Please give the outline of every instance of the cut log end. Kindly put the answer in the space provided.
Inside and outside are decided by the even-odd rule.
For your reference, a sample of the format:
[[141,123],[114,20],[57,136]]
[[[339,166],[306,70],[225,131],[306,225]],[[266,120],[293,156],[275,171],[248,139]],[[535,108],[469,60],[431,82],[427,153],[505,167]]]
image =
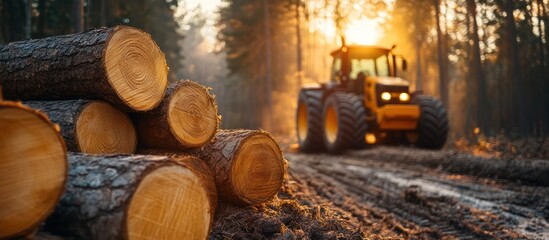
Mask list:
[[170,97],[168,109],[168,122],[173,133],[176,137],[184,146],[191,147],[196,147],[201,146],[210,140],[214,135],[217,129],[218,125],[217,107],[213,98],[208,92],[206,88],[200,85],[190,81],[186,81],[185,83],[180,85]]
[[[129,208],[127,218],[127,236],[131,239],[140,239],[145,236],[150,239],[206,239],[208,235],[211,221],[211,213],[213,208],[210,204],[207,193],[198,177],[191,170],[175,166],[170,166],[157,169],[146,176],[141,182],[132,198]],[[190,219],[187,221],[181,221],[181,219]]]
[[135,129],[132,122],[126,114],[116,109],[107,103],[100,101],[93,101],[86,105],[80,114],[76,123],[76,134],[80,150],[87,153],[134,153],[137,145],[137,138]]
[[282,183],[284,175],[284,164],[282,154],[278,145],[273,139],[263,134],[256,134],[245,139],[240,148],[236,154],[232,167],[231,176],[233,188],[236,194],[245,202],[249,204],[254,204],[266,201],[274,196],[278,191]]
[[105,65],[109,82],[121,99],[127,103],[132,108],[141,111],[151,110],[159,104],[164,96],[164,92],[168,84],[167,79],[168,68],[163,54],[149,35],[135,28],[119,26],[109,40],[105,55]]
[[64,143],[57,129],[49,122],[45,116],[19,104],[4,102],[0,104],[0,128],[2,132],[0,136],[0,197],[0,239],[18,236],[32,230],[52,212],[63,191],[67,172],[66,152]]

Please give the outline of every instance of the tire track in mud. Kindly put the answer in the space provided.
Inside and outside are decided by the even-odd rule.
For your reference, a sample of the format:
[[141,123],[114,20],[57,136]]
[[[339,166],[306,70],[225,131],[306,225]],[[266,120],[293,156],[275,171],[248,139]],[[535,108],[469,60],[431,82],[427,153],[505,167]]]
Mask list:
[[[374,186],[363,184],[363,179],[349,179],[346,174],[332,168],[330,170],[321,168],[316,170],[317,180],[329,182],[335,182],[334,187],[348,190],[346,194],[354,198],[362,200],[357,204],[362,204],[365,212],[372,209],[377,209],[378,215],[380,219],[388,218],[392,220],[388,221],[397,233],[403,234],[408,238],[412,237],[427,238],[438,238],[452,236],[464,239],[476,239],[486,237],[485,235],[470,234],[469,232],[458,229],[441,221],[440,216],[430,214],[430,213],[418,210],[414,205],[403,201],[401,192],[393,191],[398,189],[393,184],[389,183],[382,184],[382,186]],[[325,189],[320,189],[321,195],[331,199],[331,195],[322,194]],[[334,204],[344,209],[347,208],[334,200]],[[430,227],[437,224],[438,230]],[[413,207],[413,212],[410,212],[409,207]]]
[[290,160],[290,173],[295,180],[309,186],[327,201],[332,201],[334,205],[348,212],[367,228],[376,231],[389,228],[393,233],[406,238],[454,238],[467,239],[490,238],[510,238],[549,239],[548,213],[549,199],[549,189],[544,187],[520,186],[490,179],[482,179],[460,175],[454,175],[415,165],[396,164],[344,156],[286,154],[286,158]]

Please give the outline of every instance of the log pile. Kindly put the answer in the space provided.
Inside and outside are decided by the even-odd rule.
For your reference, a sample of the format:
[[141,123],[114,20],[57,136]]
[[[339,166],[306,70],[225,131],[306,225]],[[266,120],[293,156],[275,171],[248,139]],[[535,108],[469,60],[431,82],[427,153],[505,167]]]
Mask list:
[[49,116],[50,120],[60,125],[62,135],[66,142],[68,150],[75,152],[98,153],[134,153],[136,148],[137,140],[135,129],[133,124],[127,114],[118,110],[107,103],[100,100],[80,100],[33,101],[24,101],[23,104],[27,105],[44,113]]
[[268,133],[263,131],[241,130],[221,130],[216,135],[216,139],[202,148],[195,150],[196,154],[208,164],[214,173],[216,185],[220,186],[219,191],[220,196],[227,201],[240,205],[254,205],[268,200],[274,196],[278,191],[284,178],[285,168],[282,153],[280,148],[274,139]]
[[167,75],[168,69],[164,55],[149,35],[137,29],[124,26],[119,26],[112,28],[102,28],[80,33],[11,43],[0,47],[0,83],[4,90],[5,99],[20,100],[56,100],[79,99],[102,99],[114,105],[128,110],[143,111],[149,110],[155,107],[160,103],[167,85]]
[[77,239],[123,239],[136,238],[159,239],[204,239],[208,237],[218,200],[237,205],[256,205],[273,198],[281,187],[286,167],[280,147],[267,132],[255,130],[218,130],[221,119],[217,112],[217,105],[208,88],[188,80],[177,81],[168,86],[166,61],[163,54],[148,34],[130,27],[119,26],[112,28],[100,28],[81,33],[0,45],[0,96],[11,101],[24,101],[19,103],[0,100],[0,163],[0,194],[7,197],[0,198],[0,238],[29,237],[38,230]]
[[140,113],[136,113],[135,119],[139,136],[139,143],[140,147],[145,148],[175,149],[200,147],[211,140],[218,128],[219,122],[219,118],[217,114],[217,106],[213,97],[205,87],[191,81],[180,81],[173,84],[169,87],[165,96],[159,107],[151,111]]
[[52,216],[46,222],[46,230],[79,239],[106,239],[139,238],[145,236],[151,239],[204,239],[208,236],[216,204],[216,194],[211,173],[201,160],[194,157],[179,158],[179,163],[168,157],[133,155],[118,155],[98,156],[75,153],[68,156],[70,169],[66,191]]
[[58,129],[48,120],[46,116],[35,110],[17,103],[0,101],[0,151],[0,196],[0,239],[24,236],[32,233],[38,226],[53,210],[63,191],[67,172],[66,151],[64,143]]

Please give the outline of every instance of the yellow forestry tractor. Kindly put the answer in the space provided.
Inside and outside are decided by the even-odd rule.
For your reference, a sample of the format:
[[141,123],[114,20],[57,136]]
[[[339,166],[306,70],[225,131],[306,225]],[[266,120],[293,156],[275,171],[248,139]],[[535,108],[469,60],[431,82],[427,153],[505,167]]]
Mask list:
[[387,143],[410,144],[418,147],[432,149],[439,149],[445,144],[448,132],[448,122],[447,113],[441,102],[435,98],[417,93],[409,93],[409,82],[397,76],[397,60],[401,60],[402,69],[406,70],[407,65],[406,61],[393,53],[394,47],[390,49],[380,47],[343,44],[340,48],[332,52],[333,61],[330,81],[326,83],[306,85],[300,90],[296,117],[297,135],[301,150],[307,152],[316,152],[325,151],[336,154],[350,148],[360,148],[365,147],[367,143]]

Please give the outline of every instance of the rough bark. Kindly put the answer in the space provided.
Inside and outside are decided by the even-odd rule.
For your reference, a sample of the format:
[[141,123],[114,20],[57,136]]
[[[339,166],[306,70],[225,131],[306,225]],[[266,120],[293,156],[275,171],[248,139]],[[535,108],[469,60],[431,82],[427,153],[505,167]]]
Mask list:
[[[226,201],[241,205],[256,204],[244,199],[245,197],[236,193],[232,183],[231,175],[233,170],[232,166],[236,155],[244,142],[249,138],[255,135],[263,135],[275,141],[267,132],[250,130],[220,130],[216,135],[213,141],[200,149],[195,150],[194,153],[206,162],[214,174],[219,196]],[[283,158],[279,158],[280,164],[285,164]],[[282,157],[282,154],[280,148],[276,149]],[[284,178],[284,171],[280,177],[280,179]]]
[[217,116],[217,106],[213,96],[209,94],[208,89],[194,82],[186,80],[188,81],[180,81],[170,85],[167,90],[163,100],[158,107],[148,112],[136,113],[133,117],[136,127],[138,133],[139,145],[142,148],[179,149],[185,149],[201,146],[192,146],[187,144],[183,141],[178,140],[169,121],[168,115],[171,110],[169,106],[171,102],[176,100],[173,95],[180,88],[191,85],[199,89],[203,89],[205,94],[208,94],[208,97],[215,109],[217,122],[215,127],[208,138],[206,142],[210,142],[214,136],[219,124],[220,120]]
[[34,101],[25,101],[24,103],[47,114],[53,122],[59,125],[61,129],[62,135],[67,143],[69,151],[90,153],[94,154],[125,153],[127,154],[134,153],[137,145],[137,140],[135,128],[127,114],[116,109],[106,102],[98,100],[80,100]]
[[104,156],[80,154],[69,154],[69,163],[70,167],[69,178],[66,191],[51,217],[46,221],[45,230],[63,236],[71,236],[80,239],[127,239],[126,226],[128,220],[126,214],[134,193],[143,179],[149,174],[160,168],[168,166],[182,166],[192,171],[205,180],[205,186],[212,209],[209,213],[213,214],[216,204],[216,193],[213,187],[211,175],[201,161],[195,158],[188,161],[175,162],[172,158],[160,156],[128,155],[108,155]]
[[111,36],[120,28],[125,28],[124,25],[112,28],[100,28],[81,33],[16,42],[5,45],[0,45],[0,83],[4,88],[4,95],[6,99],[19,100],[49,100],[72,99],[102,99],[127,110],[132,110],[123,99],[119,97],[109,82],[105,65],[105,51]]
[[76,134],[76,123],[80,113],[92,100],[86,100],[78,99],[80,100],[40,101],[25,101],[24,104],[43,112],[50,118],[50,120],[60,126],[61,133],[66,143],[68,151],[78,152],[81,151],[79,145]]

